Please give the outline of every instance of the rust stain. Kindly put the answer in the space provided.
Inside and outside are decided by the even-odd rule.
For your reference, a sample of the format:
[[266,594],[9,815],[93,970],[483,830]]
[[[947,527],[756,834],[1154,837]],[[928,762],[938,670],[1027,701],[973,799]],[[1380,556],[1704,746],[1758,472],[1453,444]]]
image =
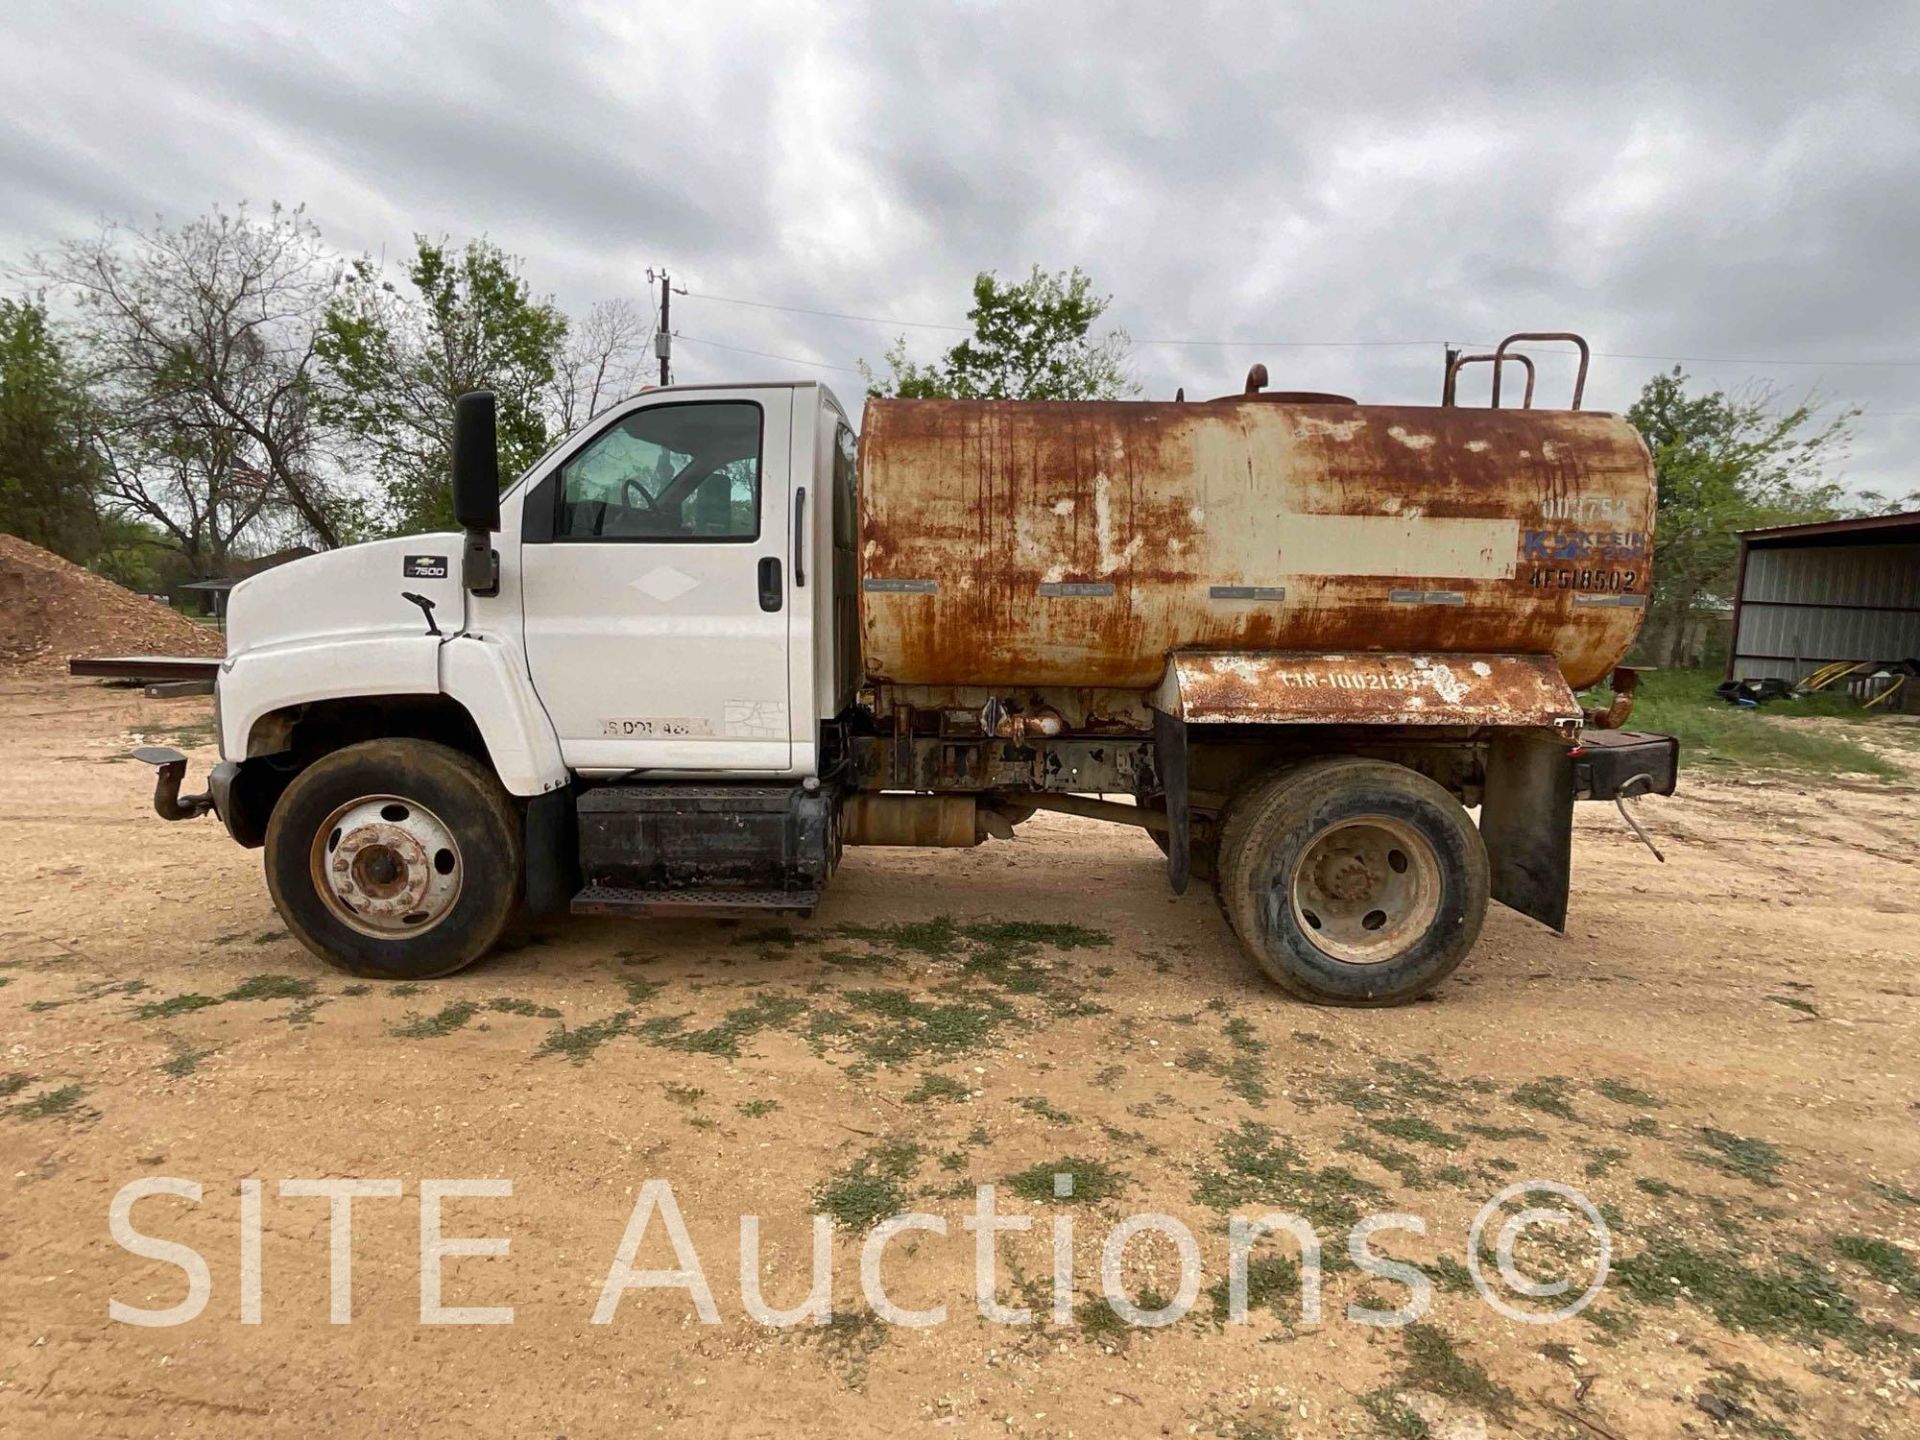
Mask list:
[[[870,401],[860,453],[862,632],[869,676],[901,686],[1051,686],[1144,690],[1158,683],[1173,650],[1552,655],[1575,688],[1601,680],[1631,644],[1646,607],[1653,512],[1652,463],[1635,430],[1621,417],[1595,412],[1288,403],[1263,396],[1205,403]],[[1348,549],[1302,555],[1301,536]],[[1368,517],[1362,525],[1311,523],[1303,517]],[[1433,559],[1399,559],[1383,574],[1380,554]]]
[[1175,656],[1157,704],[1191,723],[1285,723],[1524,726],[1577,722],[1581,711],[1551,657],[1518,655],[1318,654],[1184,652]]

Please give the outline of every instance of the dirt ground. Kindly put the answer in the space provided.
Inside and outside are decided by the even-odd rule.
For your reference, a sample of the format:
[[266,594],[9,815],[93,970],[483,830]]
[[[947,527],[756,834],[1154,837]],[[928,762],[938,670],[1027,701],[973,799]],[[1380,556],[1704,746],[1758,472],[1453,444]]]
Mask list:
[[[189,748],[197,781],[212,758],[206,705],[61,680],[0,683],[0,1046],[0,1279],[0,1432],[18,1435],[350,1433],[1339,1436],[1896,1436],[1920,1433],[1920,748],[1905,748],[1915,784],[1686,776],[1681,796],[1640,806],[1669,863],[1657,864],[1605,805],[1581,809],[1572,922],[1562,938],[1496,906],[1474,956],[1432,1001],[1385,1012],[1324,1011],[1284,1000],[1242,958],[1204,886],[1176,900],[1145,837],[1055,817],[972,852],[852,851],[817,919],[788,927],[557,921],[464,975],[418,987],[364,986],[323,967],[284,934],[259,869],[212,821],[166,826],[149,812],[147,772],[121,757],[137,735]],[[1537,1178],[1577,1187],[1609,1225],[1613,1270],[1588,1310],[1552,1325],[1521,1324],[1473,1292],[1465,1234],[1502,1186]],[[1205,1276],[1191,1313],[1160,1329],[1128,1329],[1098,1297],[1101,1246],[1118,1219],[1148,1210],[1176,1217],[1198,1238]],[[628,1290],[606,1325],[592,1319],[644,1180],[668,1180],[713,1293],[719,1324],[701,1324],[685,1289]],[[514,1307],[511,1325],[421,1323],[421,1181],[510,1179],[512,1196],[446,1201],[448,1235],[508,1237],[510,1253],[446,1260],[444,1304]],[[1263,1241],[1246,1325],[1225,1314],[1226,1215],[1295,1209],[1312,1220],[1329,1254],[1322,1319],[1305,1324],[1290,1245]],[[182,1270],[114,1243],[108,1207],[127,1182],[164,1175],[198,1182],[202,1198],[143,1198],[132,1223],[204,1255],[212,1288],[203,1313],[170,1329],[115,1322],[108,1304],[165,1309],[188,1293]],[[815,1211],[833,1216],[833,1323],[773,1329],[752,1320],[741,1295],[739,1215],[758,1214],[767,1304],[800,1303]],[[1356,1216],[1401,1211],[1426,1223],[1372,1240],[1433,1276],[1432,1308],[1408,1329],[1356,1324],[1344,1307],[1403,1305],[1408,1286],[1337,1262]],[[397,1179],[403,1194],[353,1203],[350,1324],[329,1324],[329,1205],[278,1191],[281,1180]],[[897,1306],[949,1306],[945,1325],[885,1323],[862,1300],[857,1266],[864,1227],[898,1208],[944,1216],[949,1233],[907,1232],[887,1249],[886,1284]],[[970,1213],[980,1181],[1034,1228],[1000,1237],[1000,1302],[1033,1308],[1026,1327],[977,1317]],[[1171,1240],[1150,1234],[1125,1249],[1123,1286],[1146,1309],[1177,1289]],[[264,1180],[259,1323],[243,1323],[241,1181]],[[1519,1251],[1527,1274],[1590,1274],[1583,1234],[1535,1226]],[[1072,1218],[1075,1324],[1053,1323],[1054,1224]],[[634,1263],[674,1265],[658,1215]],[[1052,1173],[1075,1174],[1075,1196],[1055,1199]]]

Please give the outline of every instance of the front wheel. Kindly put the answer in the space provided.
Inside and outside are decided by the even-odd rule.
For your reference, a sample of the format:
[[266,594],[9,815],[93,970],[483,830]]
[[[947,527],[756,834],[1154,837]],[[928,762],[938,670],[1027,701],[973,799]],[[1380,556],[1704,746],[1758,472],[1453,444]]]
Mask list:
[[448,974],[474,962],[494,946],[514,915],[522,891],[523,851],[519,813],[492,773],[473,758],[443,745],[417,740],[379,740],[345,747],[315,762],[294,779],[275,806],[266,835],[265,868],[274,904],[296,938],[329,964],[360,977],[419,980]]
[[1237,801],[1221,848],[1219,885],[1223,907],[1244,946],[1270,979],[1293,994],[1317,1003],[1362,1006],[1401,1004],[1429,991],[1457,967],[1477,940],[1489,896],[1488,862],[1480,834],[1454,796],[1416,771],[1385,762],[1344,757],[1317,761],[1275,774]]

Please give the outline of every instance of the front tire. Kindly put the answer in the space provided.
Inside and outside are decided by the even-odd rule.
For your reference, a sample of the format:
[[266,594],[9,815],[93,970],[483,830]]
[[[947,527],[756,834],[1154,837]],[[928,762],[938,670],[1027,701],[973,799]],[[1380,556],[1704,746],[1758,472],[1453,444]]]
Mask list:
[[416,740],[378,740],[345,747],[317,761],[295,777],[274,808],[266,836],[265,869],[274,904],[294,935],[326,963],[356,976],[385,979],[423,979],[446,975],[475,962],[495,945],[517,911],[524,875],[521,821],[515,806],[490,770],[472,757],[440,744]]
[[1270,776],[1236,801],[1223,834],[1219,888],[1223,907],[1242,944],[1270,980],[1302,999],[1329,1005],[1380,1006],[1406,1003],[1431,990],[1460,964],[1478,938],[1489,896],[1488,862],[1478,830],[1453,795],[1417,772],[1386,762],[1340,756],[1306,763]]

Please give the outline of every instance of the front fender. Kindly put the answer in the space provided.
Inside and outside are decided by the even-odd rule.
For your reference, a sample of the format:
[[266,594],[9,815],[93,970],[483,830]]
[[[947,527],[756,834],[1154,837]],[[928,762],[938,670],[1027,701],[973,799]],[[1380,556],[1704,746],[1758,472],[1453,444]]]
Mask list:
[[552,724],[534,693],[528,673],[518,654],[496,639],[485,635],[463,634],[450,638],[439,650],[439,688],[466,709],[480,733],[499,778],[509,792],[519,796],[537,796],[565,786],[570,778]]
[[515,796],[537,796],[566,786],[569,778],[553,728],[532,690],[524,665],[513,651],[494,638],[465,634],[448,637],[422,635],[327,639],[247,650],[224,661],[217,687],[221,754],[229,760],[244,761],[285,748],[260,721],[274,713],[317,702],[386,696],[443,694],[461,706],[473,721],[502,785]]
[[381,695],[429,695],[439,693],[439,636],[390,634],[355,638],[332,637],[245,650],[224,660],[217,684],[221,753],[225,759],[242,760],[284,747],[254,744],[256,725],[270,713],[319,701]]

